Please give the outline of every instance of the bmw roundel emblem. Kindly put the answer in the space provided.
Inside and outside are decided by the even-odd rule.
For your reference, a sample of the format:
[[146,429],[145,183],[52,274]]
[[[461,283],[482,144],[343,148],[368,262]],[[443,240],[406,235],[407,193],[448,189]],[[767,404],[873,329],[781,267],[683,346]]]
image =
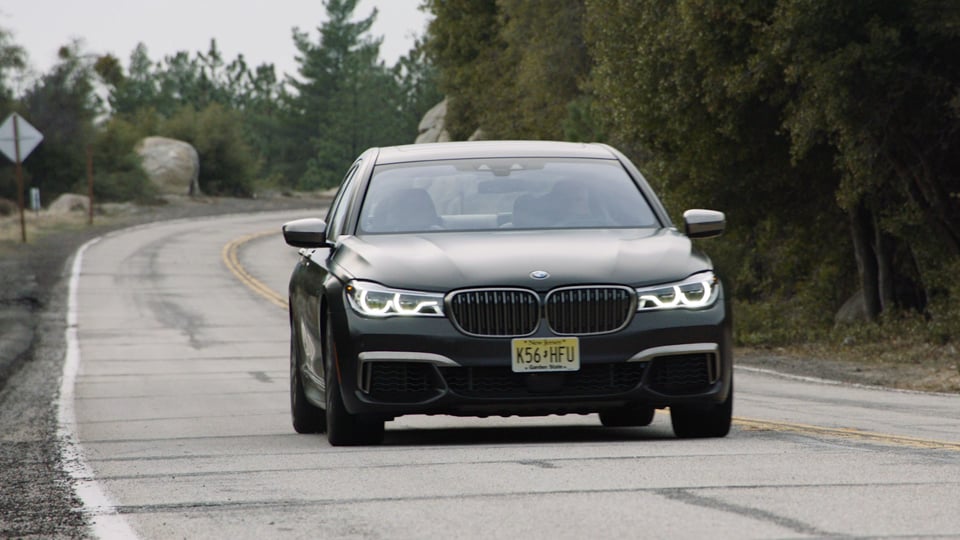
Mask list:
[[530,277],[533,279],[540,280],[546,279],[551,276],[548,272],[541,270],[535,270],[530,273]]

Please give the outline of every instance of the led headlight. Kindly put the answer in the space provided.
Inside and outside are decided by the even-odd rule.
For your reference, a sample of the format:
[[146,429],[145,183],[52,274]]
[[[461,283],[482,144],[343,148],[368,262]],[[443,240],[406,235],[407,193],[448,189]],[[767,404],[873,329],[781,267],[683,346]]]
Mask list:
[[712,272],[704,272],[692,276],[678,283],[637,289],[638,301],[638,311],[677,309],[695,309],[707,307],[715,303],[719,295],[719,281]]
[[351,281],[346,285],[346,292],[349,303],[356,312],[362,315],[372,317],[411,316],[443,316],[443,294],[401,290],[388,288],[371,282]]

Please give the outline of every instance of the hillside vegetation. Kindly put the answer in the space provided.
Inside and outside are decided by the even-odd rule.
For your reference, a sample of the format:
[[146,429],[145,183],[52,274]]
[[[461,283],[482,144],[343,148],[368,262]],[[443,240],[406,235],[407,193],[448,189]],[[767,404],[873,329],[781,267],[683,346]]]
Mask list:
[[687,207],[715,208],[728,213],[729,233],[707,246],[736,298],[737,340],[744,345],[856,342],[862,330],[834,325],[834,314],[849,300],[880,335],[941,345],[956,340],[960,327],[960,89],[960,4],[945,0],[844,1],[775,0],[742,2],[719,0],[588,0],[557,3],[547,0],[427,0],[434,18],[425,47],[439,74],[440,89],[449,97],[448,130],[458,139],[480,130],[488,138],[554,138],[609,141],[635,159],[676,217]]
[[[0,117],[17,110],[47,137],[25,164],[28,186],[42,187],[45,200],[83,184],[86,146],[93,148],[99,200],[151,200],[153,195],[132,149],[144,135],[165,135],[192,142],[201,156],[200,189],[211,195],[249,196],[259,189],[318,189],[336,186],[351,160],[366,147],[413,142],[421,115],[446,96],[448,100],[447,128],[452,138],[547,139],[609,142],[636,161],[676,219],[686,207],[714,208],[728,214],[728,233],[706,245],[734,298],[738,344],[754,347],[824,345],[843,351],[862,343],[886,343],[882,350],[858,349],[860,355],[894,354],[911,362],[955,360],[960,322],[960,62],[960,4],[951,0],[758,0],[742,2],[712,0],[424,0],[423,6],[433,17],[426,34],[406,57],[389,67],[379,57],[380,39],[369,34],[376,12],[356,15],[357,0],[326,0],[327,18],[313,32],[294,28],[290,36],[298,50],[299,73],[280,77],[272,65],[248,66],[242,56],[224,60],[212,40],[209,50],[152,59],[145,45],[137,46],[126,63],[111,56],[91,57],[78,41],[64,45],[59,63],[18,94],[11,89],[26,69],[26,53],[0,28]],[[16,199],[11,167],[0,169],[0,198]],[[848,323],[837,323],[836,315],[845,304]]]

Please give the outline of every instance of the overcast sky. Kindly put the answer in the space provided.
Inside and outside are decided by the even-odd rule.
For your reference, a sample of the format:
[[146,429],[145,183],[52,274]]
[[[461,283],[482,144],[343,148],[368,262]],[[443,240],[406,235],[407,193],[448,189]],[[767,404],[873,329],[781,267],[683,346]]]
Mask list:
[[[112,53],[127,67],[130,54],[138,42],[144,43],[152,60],[157,61],[179,50],[207,52],[211,37],[215,39],[227,63],[241,53],[251,67],[266,63],[275,63],[278,74],[295,73],[297,67],[291,29],[296,26],[316,40],[317,30],[324,20],[325,11],[321,0],[283,0],[261,1],[213,0],[3,0],[0,10],[0,26],[13,35],[12,42],[26,49],[32,67],[44,73],[55,63],[58,48],[76,38],[82,38],[87,52],[98,54]],[[424,34],[428,15],[418,9],[422,0],[360,0],[355,13],[355,19],[367,17],[375,6],[379,12],[371,32],[374,37],[383,37],[380,57],[390,65],[409,51],[415,38]]]

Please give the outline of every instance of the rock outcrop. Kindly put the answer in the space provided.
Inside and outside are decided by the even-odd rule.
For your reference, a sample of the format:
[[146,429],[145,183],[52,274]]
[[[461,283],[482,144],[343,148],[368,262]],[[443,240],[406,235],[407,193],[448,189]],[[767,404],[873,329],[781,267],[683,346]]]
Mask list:
[[414,143],[447,142],[451,140],[449,134],[446,130],[444,125],[445,117],[447,110],[447,100],[445,99],[425,113],[418,127],[418,135]]
[[862,289],[848,299],[835,314],[834,320],[836,324],[849,324],[869,320],[867,311],[865,298]]
[[199,173],[199,157],[195,148],[187,142],[163,137],[146,137],[138,144],[136,150],[142,161],[142,167],[150,180],[159,190],[160,194],[185,195],[201,195],[198,181]]
[[52,214],[68,214],[72,212],[88,212],[89,208],[89,199],[87,196],[69,193],[64,193],[58,197],[49,205],[48,212]]

